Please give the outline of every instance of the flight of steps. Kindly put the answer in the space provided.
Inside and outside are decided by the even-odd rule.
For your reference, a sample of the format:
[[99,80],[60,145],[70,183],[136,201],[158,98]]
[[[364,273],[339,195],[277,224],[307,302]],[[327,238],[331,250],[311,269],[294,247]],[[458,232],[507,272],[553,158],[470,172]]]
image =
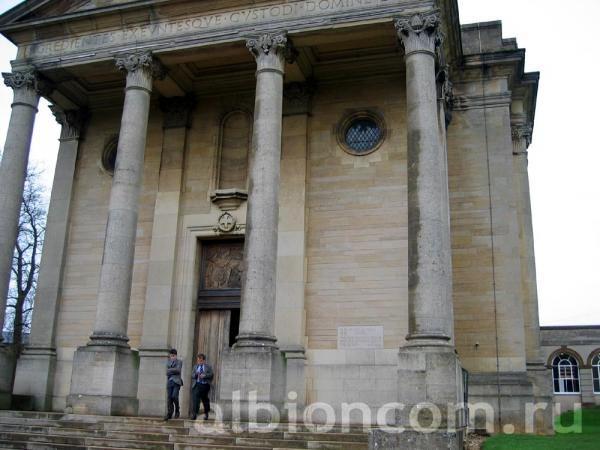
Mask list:
[[273,431],[256,430],[256,426],[246,423],[234,424],[227,422],[219,424],[212,421],[193,421],[182,419],[165,422],[156,418],[91,416],[57,413],[0,411],[0,449],[39,450],[116,450],[130,449],[161,450],[288,450],[311,449],[336,450],[368,450],[368,433],[359,428],[343,433],[339,426],[328,432],[319,427],[298,424],[295,431],[293,425],[281,424]]

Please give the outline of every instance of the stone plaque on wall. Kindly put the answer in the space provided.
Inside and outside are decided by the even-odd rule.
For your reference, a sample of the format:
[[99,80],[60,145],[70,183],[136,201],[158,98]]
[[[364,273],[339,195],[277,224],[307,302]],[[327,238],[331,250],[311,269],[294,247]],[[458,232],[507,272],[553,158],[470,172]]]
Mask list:
[[383,326],[342,326],[338,328],[338,349],[381,349],[384,347],[383,340]]

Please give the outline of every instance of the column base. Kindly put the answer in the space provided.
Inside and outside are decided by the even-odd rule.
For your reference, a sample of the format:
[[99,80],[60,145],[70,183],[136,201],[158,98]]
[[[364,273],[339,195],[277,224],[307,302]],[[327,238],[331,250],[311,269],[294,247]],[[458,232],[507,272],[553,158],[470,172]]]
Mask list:
[[552,398],[547,399],[545,408],[534,413],[536,398],[534,394],[534,386],[529,374],[525,372],[501,372],[499,376],[495,373],[469,373],[469,397],[471,420],[472,427],[476,429],[486,429],[490,432],[499,433],[545,433],[552,428]]
[[527,373],[529,380],[532,384],[534,400],[536,404],[540,405],[546,403],[548,407],[535,413],[534,419],[534,430],[535,434],[550,435],[554,434],[553,417],[553,398],[552,371],[546,367],[545,363],[541,362],[528,363],[526,365]]
[[240,348],[244,347],[249,348],[260,348],[267,347],[278,348],[276,344],[277,340],[275,336],[258,333],[240,333],[237,338],[237,343],[233,346],[236,348]]
[[67,406],[72,413],[79,414],[112,415],[138,415],[138,402],[137,398],[139,359],[138,352],[118,345],[88,345],[77,349],[74,355],[70,394],[67,398]]
[[280,420],[285,400],[285,363],[284,358],[279,349],[272,347],[238,347],[227,351],[222,357],[220,380],[219,400],[223,413],[224,420],[246,420],[264,422]]
[[[167,410],[166,401],[166,362],[168,349],[139,349],[139,356],[140,360],[139,381],[137,395],[139,402],[139,408],[138,413],[142,416],[164,416]],[[185,384],[189,377],[185,377],[185,372],[181,374]],[[180,403],[182,396],[180,392]]]
[[[285,394],[289,396],[287,400],[294,400],[297,406],[298,411],[303,411],[306,405],[306,381],[305,377],[306,361],[306,353],[304,347],[300,346],[282,346],[281,351],[284,357],[285,363],[285,373],[286,387]],[[296,394],[294,399],[292,393]]]
[[13,346],[0,343],[0,409],[11,409],[13,378],[16,361],[16,357]]
[[37,411],[51,411],[55,371],[57,358],[55,349],[47,347],[26,347],[17,362],[13,394],[21,396],[31,397],[33,409]]
[[390,450],[410,448],[416,450],[438,448],[462,450],[466,426],[464,402],[463,371],[453,346],[442,342],[426,343],[420,344],[417,340],[413,340],[399,351],[398,380],[399,402],[403,407],[396,410],[396,427],[395,431],[375,430],[370,435],[370,449],[383,449]]

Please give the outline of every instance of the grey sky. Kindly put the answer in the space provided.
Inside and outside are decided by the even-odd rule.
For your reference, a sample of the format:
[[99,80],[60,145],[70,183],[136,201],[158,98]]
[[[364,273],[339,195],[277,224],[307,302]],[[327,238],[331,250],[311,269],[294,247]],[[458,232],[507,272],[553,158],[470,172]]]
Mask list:
[[[600,92],[596,78],[600,70],[596,37],[596,18],[600,16],[600,0],[572,0],[566,11],[564,0],[459,0],[462,23],[496,20],[503,20],[504,37],[517,37],[519,46],[527,49],[526,70],[541,72],[533,143],[529,150],[531,192],[533,212],[541,324],[600,324],[600,170],[600,145],[597,138],[598,116],[595,106],[600,104]],[[44,181],[49,189],[51,185],[58,144],[59,128],[43,100],[36,122],[30,160],[45,170]],[[11,91],[2,85],[0,89],[0,140],[4,139],[10,113]],[[15,56],[15,49],[7,40],[0,38],[0,70],[10,71],[9,61]],[[0,0],[0,13],[17,4],[20,0]]]

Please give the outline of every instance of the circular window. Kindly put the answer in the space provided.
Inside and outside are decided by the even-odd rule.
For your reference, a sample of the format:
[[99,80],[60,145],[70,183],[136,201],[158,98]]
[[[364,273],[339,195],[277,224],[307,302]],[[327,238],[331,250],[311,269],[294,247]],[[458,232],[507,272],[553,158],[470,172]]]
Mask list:
[[116,161],[118,141],[118,134],[115,134],[108,139],[105,145],[102,155],[101,162],[102,166],[106,171],[110,173],[114,173]]
[[345,151],[354,155],[365,155],[373,152],[380,146],[384,138],[385,130],[381,118],[370,112],[359,112],[351,115],[344,120],[338,130],[338,140],[340,144]]

